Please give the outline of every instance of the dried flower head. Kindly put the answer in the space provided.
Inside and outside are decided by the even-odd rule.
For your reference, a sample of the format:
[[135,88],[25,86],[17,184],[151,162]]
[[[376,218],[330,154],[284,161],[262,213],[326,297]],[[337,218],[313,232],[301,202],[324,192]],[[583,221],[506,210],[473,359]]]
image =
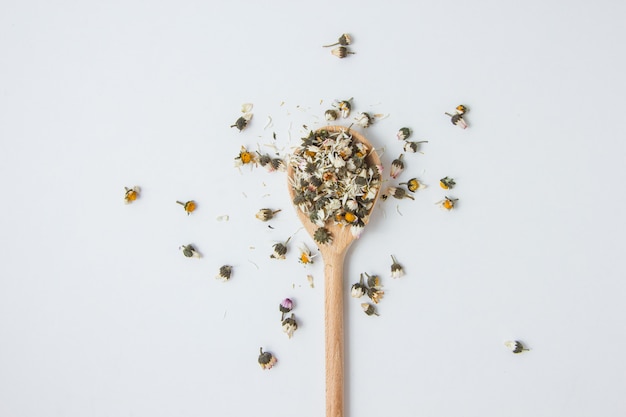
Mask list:
[[368,128],[374,121],[374,117],[369,114],[365,112],[361,112],[355,119],[356,124],[364,128]]
[[378,304],[381,299],[382,299],[384,295],[384,291],[380,289],[374,288],[368,288],[367,293],[368,297],[375,303]]
[[333,109],[329,109],[325,111],[325,119],[328,121],[333,121],[337,119],[338,117],[337,111]]
[[457,200],[459,199],[455,198],[451,198],[447,196],[446,196],[444,200],[442,200],[437,203],[440,207],[441,208],[448,211],[452,210],[455,206]]
[[292,337],[293,333],[297,330],[298,326],[294,315],[293,312],[289,318],[285,318],[282,322],[282,326],[283,332],[285,332],[288,336],[290,338]]
[[260,350],[260,354],[258,358],[258,362],[262,369],[270,369],[276,364],[277,360],[275,356],[269,352],[263,352],[263,348],[261,346]]
[[263,222],[268,221],[272,219],[276,213],[280,212],[282,210],[274,210],[267,208],[263,208],[265,209],[261,209],[256,213],[255,217]]
[[242,146],[238,155],[235,159],[235,164],[234,162],[235,167],[240,167],[247,164],[254,165],[258,163],[258,159],[256,154],[249,151],[243,146]]
[[129,204],[135,201],[139,196],[140,191],[140,187],[136,186],[132,187],[133,188],[123,187],[125,188],[125,192],[124,199],[126,204]]
[[188,215],[192,213],[196,209],[196,205],[195,201],[191,200],[190,201],[184,202],[184,203],[180,201],[176,201],[177,204],[182,205],[185,211]]
[[467,128],[468,126],[464,119],[463,120],[463,115],[468,111],[467,107],[463,105],[458,105],[455,110],[455,114],[446,113],[444,113],[450,117],[451,117],[451,121],[454,125],[458,126],[463,129]]
[[398,185],[406,185],[408,190],[412,192],[414,192],[420,189],[426,188],[426,186],[420,182],[416,178],[412,178],[405,183],[401,183]]
[[279,259],[284,260],[286,257],[287,249],[288,251],[287,245],[288,241],[287,240],[284,244],[280,242],[273,245],[273,252],[270,256],[270,258],[275,259]]
[[300,249],[300,255],[298,261],[302,264],[306,266],[306,265],[313,264],[313,259],[315,255],[313,255],[306,245],[302,244],[302,246]]
[[403,171],[405,167],[405,165],[403,161],[402,162],[403,154],[401,154],[398,158],[393,160],[391,164],[390,175],[394,179],[398,177]]
[[363,274],[360,274],[360,280],[359,282],[352,285],[351,290],[351,296],[355,298],[360,298],[367,293],[367,287],[364,282]]
[[314,233],[314,240],[319,243],[322,244],[328,244],[332,243],[332,235],[329,230],[324,227],[319,227]]
[[179,248],[182,250],[184,256],[190,258],[200,258],[201,256],[199,252],[195,249],[193,245],[189,244],[190,245],[184,245]]
[[281,313],[281,322],[284,318],[284,314],[289,312],[293,309],[294,305],[293,301],[289,298],[285,298],[280,304],[279,306],[279,310]]
[[226,265],[224,265],[220,267],[219,272],[216,276],[216,280],[217,279],[224,281],[228,281],[231,277],[232,273],[232,266]]
[[252,113],[245,113],[244,115],[238,118],[234,124],[229,127],[233,128],[231,127],[236,127],[240,132],[245,129],[248,125],[253,116]]
[[336,100],[333,105],[340,111],[342,118],[346,118],[349,117],[352,107],[351,102],[352,98],[351,98],[347,100]]
[[402,266],[397,262],[396,258],[392,255],[391,254],[392,261],[391,270],[391,274],[392,278],[398,278],[404,275],[404,271]]
[[411,142],[407,141],[406,143],[405,141],[404,148],[403,146],[405,152],[414,153],[416,153],[419,149],[419,145],[422,143],[428,143],[428,141],[423,141]]
[[383,200],[386,200],[389,196],[399,199],[410,198],[408,199],[414,200],[414,197],[408,194],[403,188],[399,187],[388,187],[385,192],[382,196]]
[[331,50],[332,56],[333,55],[339,58],[344,58],[348,56],[350,54],[354,54],[356,53],[349,50],[349,49],[343,46],[339,46]]
[[322,47],[330,47],[338,45],[347,46],[345,45],[350,45],[352,41],[350,35],[346,33],[344,33],[339,37],[337,42],[329,45],[325,45]]
[[409,127],[402,127],[397,133],[397,139],[400,140],[406,140],[410,137],[412,133]]
[[382,287],[381,283],[380,278],[379,276],[375,275],[370,276],[369,274],[365,273],[364,274],[366,275],[367,279],[367,286],[370,288],[378,289]]
[[504,343],[507,348],[511,350],[513,354],[518,354],[524,351],[529,351],[529,349],[525,347],[524,346],[520,341],[514,340],[516,341],[507,341]]
[[447,177],[442,178],[439,183],[440,187],[444,189],[452,189],[456,184],[454,180],[454,179],[451,178],[446,176]]
[[365,313],[366,314],[369,316],[375,315],[378,316],[378,314],[374,306],[368,303],[363,303],[362,302],[361,307]]

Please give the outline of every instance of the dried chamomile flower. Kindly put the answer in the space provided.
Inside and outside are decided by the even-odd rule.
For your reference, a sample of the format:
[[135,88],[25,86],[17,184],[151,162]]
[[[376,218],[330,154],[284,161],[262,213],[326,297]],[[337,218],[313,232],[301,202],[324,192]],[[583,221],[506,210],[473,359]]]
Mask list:
[[284,161],[280,158],[273,158],[267,154],[261,154],[257,152],[259,156],[258,157],[258,162],[261,166],[267,168],[268,172],[281,171],[285,171],[285,166]]
[[374,306],[368,303],[362,303],[361,306],[364,312],[369,316],[375,315],[378,316],[378,314],[376,311]]
[[439,183],[440,187],[444,189],[452,189],[456,184],[454,180],[455,179],[450,178],[446,176],[447,177],[442,178]]
[[398,177],[403,171],[405,167],[405,165],[403,161],[402,162],[403,154],[401,154],[398,158],[393,160],[391,164],[390,175],[394,179]]
[[343,100],[339,101],[337,99],[333,105],[338,108],[341,114],[342,118],[346,118],[349,117],[352,107],[351,100],[353,99],[351,98],[347,100]]
[[290,317],[286,318],[282,321],[282,330],[287,334],[289,338],[291,338],[293,334],[297,329],[298,327],[297,323],[295,319],[295,315],[292,313]]
[[365,273],[364,274],[366,275],[367,279],[367,285],[368,287],[378,289],[382,287],[379,276],[375,275],[370,276],[369,274]]
[[397,133],[397,139],[400,140],[406,140],[410,137],[412,133],[409,127],[402,127]]
[[442,200],[437,203],[440,207],[441,208],[448,211],[452,210],[455,206],[457,200],[459,199],[455,198],[451,198],[447,196],[446,196],[444,200]]
[[176,201],[177,204],[182,205],[185,211],[188,215],[192,213],[192,212],[196,210],[196,205],[195,201],[191,200],[190,201],[184,202],[184,203],[180,201]]
[[260,350],[260,354],[258,358],[258,362],[262,369],[270,369],[276,364],[277,360],[277,359],[274,355],[269,352],[263,352],[263,348],[261,346]]
[[333,121],[337,119],[338,117],[337,111],[333,109],[330,109],[325,111],[325,119],[328,121]]
[[279,259],[283,260],[286,258],[286,254],[288,249],[287,246],[288,240],[284,243],[279,242],[273,245],[273,252],[270,256],[270,258],[275,259]]
[[388,187],[385,192],[382,196],[383,200],[386,200],[389,196],[399,199],[410,198],[408,199],[414,200],[414,197],[408,194],[403,188],[397,187]]
[[402,266],[397,262],[396,258],[392,255],[391,254],[392,261],[391,270],[391,274],[392,278],[398,278],[404,275],[404,271]]
[[242,146],[238,156],[234,158],[235,162],[235,167],[240,167],[244,165],[250,164],[251,165],[255,165],[258,161],[257,155],[249,151],[248,151],[246,147]]
[[325,45],[322,47],[330,47],[338,45],[347,46],[345,45],[350,45],[352,41],[350,35],[346,33],[344,33],[339,37],[337,42],[329,45]]
[[398,185],[406,185],[408,190],[412,192],[414,192],[420,189],[426,188],[426,186],[420,182],[416,178],[412,178],[405,183],[401,183]]
[[382,299],[384,295],[384,291],[380,290],[382,289],[373,288],[369,287],[371,288],[368,288],[367,293],[368,297],[375,303],[378,304],[381,299]]
[[240,132],[245,129],[248,125],[253,116],[252,113],[245,113],[244,115],[238,118],[234,124],[229,127],[233,128],[231,127],[236,127]]
[[303,244],[301,248],[300,249],[300,257],[299,255],[298,261],[302,264],[306,266],[306,265],[313,264],[313,259],[315,255],[313,255],[306,245]]
[[314,233],[314,240],[319,243],[322,244],[328,244],[332,243],[332,235],[329,230],[324,227],[319,227]]
[[190,245],[184,245],[179,248],[182,250],[184,256],[190,258],[200,258],[201,256],[199,252],[195,249],[193,245],[189,244]]
[[333,55],[339,58],[344,58],[348,56],[350,54],[354,54],[356,53],[349,50],[349,49],[343,46],[338,47],[331,50],[332,55]]
[[419,149],[419,145],[422,143],[428,143],[428,141],[422,141],[412,142],[406,141],[403,148],[405,152],[414,153],[416,153]]
[[524,351],[528,351],[531,349],[526,348],[520,341],[514,340],[516,341],[506,341],[504,344],[507,348],[511,350],[513,354],[518,354]]
[[364,128],[368,128],[374,121],[374,117],[369,114],[365,112],[361,112],[355,119],[355,123],[360,126]]
[[220,267],[218,275],[216,275],[216,279],[222,280],[223,282],[227,281],[231,278],[232,274],[232,266],[226,265],[224,265]]
[[293,309],[294,305],[293,301],[289,298],[285,298],[280,304],[279,306],[279,310],[281,313],[281,321],[285,319],[284,318],[285,313],[288,313]]
[[365,295],[368,289],[364,282],[363,274],[360,275],[360,280],[359,282],[352,285],[351,290],[351,296],[355,298],[360,298],[364,295]]
[[135,201],[139,196],[140,191],[140,187],[136,186],[132,187],[133,188],[123,187],[125,188],[125,192],[124,199],[126,204],[129,204]]
[[264,222],[272,219],[276,213],[280,212],[282,210],[274,210],[267,208],[265,208],[258,211],[255,216],[258,219]]
[[451,114],[446,112],[445,114],[451,117],[451,123],[465,130],[468,126],[464,119],[463,120],[463,115],[468,111],[467,107],[463,105],[458,105],[455,110],[456,112],[455,114]]

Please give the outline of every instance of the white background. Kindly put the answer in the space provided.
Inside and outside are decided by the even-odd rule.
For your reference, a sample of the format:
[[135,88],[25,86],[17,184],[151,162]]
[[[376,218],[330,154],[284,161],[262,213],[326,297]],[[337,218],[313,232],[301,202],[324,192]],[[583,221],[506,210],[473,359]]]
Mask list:
[[[285,174],[233,167],[241,145],[271,153],[271,142],[286,156],[307,126],[317,129],[333,100],[354,97],[354,110],[390,115],[363,132],[381,150],[385,167],[403,151],[395,135],[400,126],[412,127],[415,140],[428,140],[420,154],[404,155],[407,167],[400,180],[418,177],[429,186],[410,200],[379,202],[363,237],[352,246],[345,264],[346,288],[363,272],[381,275],[386,293],[378,307],[379,317],[367,317],[346,293],[346,416],[622,416],[626,414],[624,215],[624,133],[626,3],[618,1],[317,1],[230,1],[5,1],[0,2],[0,291],[0,417],[77,416],[320,416],[324,414],[323,279],[321,258],[308,269],[297,263],[298,245],[316,246],[300,227],[288,197]],[[278,304],[286,296],[294,299],[300,327],[290,341],[281,331]],[[456,178],[457,209],[445,213],[434,204],[447,193],[436,185],[443,175]],[[340,61],[322,46],[345,32],[352,34],[354,55]],[[443,113],[462,103],[469,107],[467,131],[454,127]],[[244,102],[254,103],[252,123],[243,133],[231,128]],[[260,345],[279,357],[275,368],[263,372],[256,362]],[[286,261],[269,259],[273,244],[292,236]],[[392,253],[405,266],[406,276],[394,281],[388,276]],[[124,186],[142,186],[141,198],[129,206],[123,203]],[[503,346],[507,339],[521,339],[531,350],[515,356]],[[263,206],[282,210],[269,225],[253,217]],[[178,246],[193,243],[204,256],[201,260],[183,258]],[[222,264],[234,265],[233,279],[225,284],[213,278]],[[198,201],[198,210],[187,217],[175,199]],[[306,275],[314,275],[315,288],[309,288]]]

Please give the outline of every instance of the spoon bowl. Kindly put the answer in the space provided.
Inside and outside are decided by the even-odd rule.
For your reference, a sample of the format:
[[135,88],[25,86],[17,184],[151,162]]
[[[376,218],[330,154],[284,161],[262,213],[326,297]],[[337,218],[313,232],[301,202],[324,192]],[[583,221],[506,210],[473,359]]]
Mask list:
[[[344,282],[343,275],[343,266],[346,253],[352,242],[357,238],[351,231],[350,226],[331,220],[326,221],[324,226],[333,238],[331,243],[318,245],[324,262],[325,314],[326,413],[326,417],[343,417],[344,385],[344,366],[343,301]],[[330,133],[337,133],[344,132],[351,136],[353,141],[365,145],[368,152],[364,159],[367,168],[372,167],[377,170],[381,165],[381,161],[370,142],[361,134],[346,127],[336,126],[326,126],[315,133],[326,131]],[[296,206],[296,212],[303,226],[315,241],[315,233],[320,227],[311,221],[309,215]],[[289,193],[293,203],[296,196],[296,191],[294,187],[294,178],[296,171],[302,168],[290,163],[287,170],[289,181]],[[380,194],[380,184],[378,184],[368,212],[361,220],[365,226]]]

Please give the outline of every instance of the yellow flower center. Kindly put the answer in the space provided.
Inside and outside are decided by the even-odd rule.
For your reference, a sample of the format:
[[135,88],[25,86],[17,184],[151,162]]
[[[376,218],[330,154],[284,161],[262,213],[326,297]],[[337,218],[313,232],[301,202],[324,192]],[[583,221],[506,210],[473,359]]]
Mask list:
[[357,218],[353,213],[347,212],[344,217],[346,221],[346,222],[350,223],[354,222]]
[[137,198],[137,192],[133,190],[128,190],[126,194],[126,200],[131,201],[135,201]]
[[196,208],[196,206],[195,202],[191,201],[188,201],[185,205],[184,207],[185,211],[189,213],[193,212]]
[[448,185],[447,185],[442,181],[440,181],[440,187],[444,189],[449,189]]
[[444,208],[448,210],[452,209],[454,205],[454,203],[450,200],[445,200],[443,204]]
[[246,164],[250,162],[252,158],[252,156],[250,152],[245,151],[240,153],[240,158],[242,162],[242,163]]
[[304,264],[308,264],[310,261],[310,259],[307,253],[303,252],[302,251],[300,258],[301,262]]

